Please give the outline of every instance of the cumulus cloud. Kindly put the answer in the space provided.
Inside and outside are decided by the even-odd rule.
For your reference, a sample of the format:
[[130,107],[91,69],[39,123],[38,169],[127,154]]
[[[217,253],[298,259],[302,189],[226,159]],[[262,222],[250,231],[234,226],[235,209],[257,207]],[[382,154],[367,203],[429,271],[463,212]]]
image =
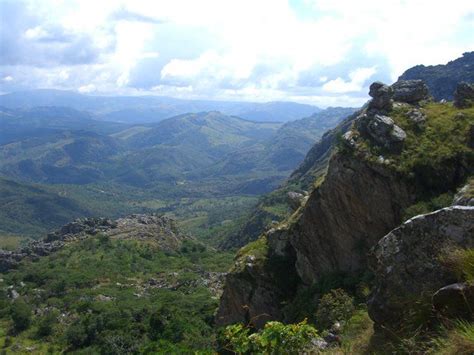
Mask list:
[[0,0],[0,78],[13,77],[11,81],[1,80],[1,92],[28,88],[47,87],[104,93],[155,94],[194,98],[250,100],[291,100],[322,105],[360,105],[367,99],[367,88],[372,80],[393,81],[406,69],[414,65],[443,63],[474,49],[474,3],[470,0],[434,1],[424,0],[360,0],[296,0],[228,0],[175,0],[171,1],[119,0],[114,1],[80,0],[61,1],[51,0]]

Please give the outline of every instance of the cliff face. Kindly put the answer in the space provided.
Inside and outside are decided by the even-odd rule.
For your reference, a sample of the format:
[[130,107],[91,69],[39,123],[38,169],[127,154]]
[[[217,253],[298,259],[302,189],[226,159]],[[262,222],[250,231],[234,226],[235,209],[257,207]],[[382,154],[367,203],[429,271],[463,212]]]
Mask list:
[[311,196],[303,210],[300,218],[291,231],[290,243],[295,249],[297,258],[296,267],[304,283],[309,285],[315,282],[324,274],[335,271],[353,272],[365,267],[365,256],[368,249],[377,242],[379,238],[401,222],[403,210],[411,204],[414,198],[409,185],[398,176],[382,166],[339,153],[331,159],[325,182]]

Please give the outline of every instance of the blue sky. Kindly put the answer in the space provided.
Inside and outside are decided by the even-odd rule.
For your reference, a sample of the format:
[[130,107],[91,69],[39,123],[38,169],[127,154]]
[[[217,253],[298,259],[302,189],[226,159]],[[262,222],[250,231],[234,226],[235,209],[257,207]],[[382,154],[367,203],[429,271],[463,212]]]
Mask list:
[[406,69],[417,64],[427,65],[444,63],[474,49],[474,0],[435,1],[423,0],[371,0],[367,1],[307,0],[155,0],[110,1],[106,0],[0,0],[0,92],[40,88],[57,88],[95,94],[131,95],[150,94],[188,98],[263,101],[286,100],[325,106],[335,105],[358,106],[367,99],[367,88],[373,80],[392,82]]

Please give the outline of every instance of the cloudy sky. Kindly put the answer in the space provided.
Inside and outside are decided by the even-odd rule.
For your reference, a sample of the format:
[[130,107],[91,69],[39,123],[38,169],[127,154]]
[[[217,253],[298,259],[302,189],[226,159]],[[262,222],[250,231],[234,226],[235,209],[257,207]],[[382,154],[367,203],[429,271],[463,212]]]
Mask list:
[[0,93],[39,88],[67,89],[92,94],[151,94],[190,98],[260,101],[287,100],[325,106],[332,105],[357,106],[366,100],[367,87],[374,79],[392,83],[405,69],[417,64],[426,65],[444,63],[474,49],[474,1],[470,0],[356,0],[116,0],[0,0]]

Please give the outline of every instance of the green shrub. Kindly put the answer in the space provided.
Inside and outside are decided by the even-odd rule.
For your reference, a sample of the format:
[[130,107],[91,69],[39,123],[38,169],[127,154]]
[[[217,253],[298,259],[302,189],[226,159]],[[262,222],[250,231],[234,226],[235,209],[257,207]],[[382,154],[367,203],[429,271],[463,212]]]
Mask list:
[[38,323],[38,327],[36,333],[37,337],[42,338],[46,337],[52,334],[54,325],[56,322],[56,314],[52,312],[47,314],[41,318],[40,319]]
[[332,326],[335,322],[339,321],[342,322],[347,320],[351,317],[355,310],[353,299],[343,289],[334,289],[322,297],[318,306],[316,313],[316,324],[322,329],[326,329]]
[[295,324],[290,324],[286,325],[277,321],[266,322],[264,329],[257,333],[250,334],[250,329],[241,324],[237,324],[226,327],[223,334],[224,338],[224,349],[239,354],[299,354],[306,351],[310,351],[311,341],[318,338],[318,334],[315,328],[309,325],[305,321]]
[[31,313],[31,308],[23,299],[19,298],[13,302],[10,308],[10,316],[13,323],[13,327],[15,331],[20,332],[27,329],[30,325],[32,316]]

